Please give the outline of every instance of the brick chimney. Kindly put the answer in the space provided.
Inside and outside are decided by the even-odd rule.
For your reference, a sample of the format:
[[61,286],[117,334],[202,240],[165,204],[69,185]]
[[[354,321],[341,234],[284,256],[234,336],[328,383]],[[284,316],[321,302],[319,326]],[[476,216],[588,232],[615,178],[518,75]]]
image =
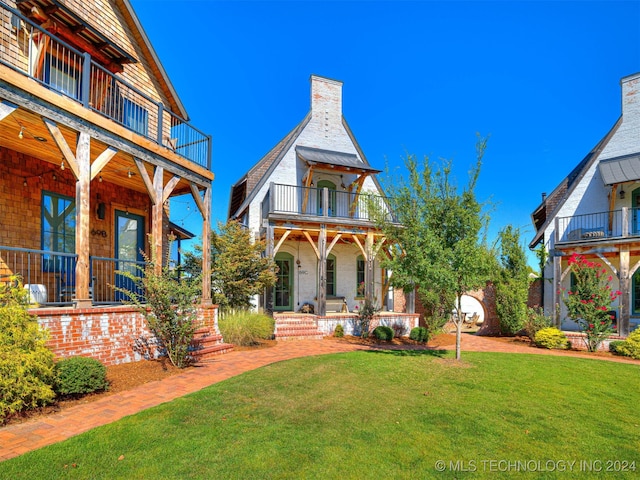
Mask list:
[[311,77],[311,106],[312,116],[315,121],[321,121],[326,135],[331,130],[342,125],[342,88],[343,82],[313,75]]
[[621,79],[622,93],[622,108],[623,120],[624,122],[631,121],[636,124],[640,125],[640,72]]

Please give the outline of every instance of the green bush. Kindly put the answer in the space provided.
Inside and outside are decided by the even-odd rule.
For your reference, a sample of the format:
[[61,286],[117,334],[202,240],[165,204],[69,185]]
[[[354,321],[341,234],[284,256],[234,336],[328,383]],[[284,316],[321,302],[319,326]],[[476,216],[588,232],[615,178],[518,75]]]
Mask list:
[[528,308],[527,313],[527,317],[524,323],[523,328],[526,334],[532,343],[534,343],[536,334],[541,330],[550,326],[551,324],[551,319],[543,314],[540,310],[537,310],[532,308]]
[[409,338],[420,343],[427,342],[430,337],[428,329],[424,327],[414,327],[410,332]]
[[52,387],[54,377],[54,355],[45,345],[47,334],[38,324],[36,318],[27,312],[28,297],[19,280],[13,277],[10,284],[0,284],[0,423],[8,416],[29,408],[34,408],[51,402],[56,397]]
[[387,326],[378,326],[373,330],[373,334],[378,340],[389,341],[394,338],[394,333],[393,329]]
[[337,324],[335,329],[334,332],[334,336],[338,338],[340,338],[344,337],[344,329],[342,325],[343,324]]
[[623,355],[631,357],[635,359],[640,359],[640,329],[637,329],[630,333],[627,339],[617,346],[617,352]]
[[547,327],[539,330],[535,336],[535,343],[537,346],[549,349],[568,349],[570,346],[565,334],[555,327]]
[[619,355],[625,355],[620,349],[621,346],[624,345],[625,341],[621,340],[614,340],[609,342],[609,351],[614,354]]
[[219,329],[225,341],[236,345],[245,346],[255,345],[261,339],[268,339],[272,338],[274,331],[274,319],[266,315],[242,310],[224,316],[219,319]]
[[106,378],[106,367],[98,360],[91,358],[78,356],[63,359],[57,362],[55,366],[56,379],[55,388],[56,392],[60,395],[80,395],[108,389],[108,382]]

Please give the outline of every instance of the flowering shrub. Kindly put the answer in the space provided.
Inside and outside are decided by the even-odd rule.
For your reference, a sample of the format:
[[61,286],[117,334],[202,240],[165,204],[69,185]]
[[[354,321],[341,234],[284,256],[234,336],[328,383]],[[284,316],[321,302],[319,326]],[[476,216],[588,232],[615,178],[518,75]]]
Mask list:
[[547,327],[538,331],[535,335],[535,344],[539,347],[550,349],[566,349],[570,348],[570,344],[567,340],[566,335],[558,329],[554,327]]
[[565,297],[565,302],[570,317],[576,321],[585,335],[585,342],[589,352],[597,351],[599,346],[614,330],[610,313],[611,303],[622,293],[611,289],[610,283],[613,279],[601,264],[590,261],[581,255],[575,253],[569,258],[568,263],[575,278],[575,285],[572,290],[568,291]]

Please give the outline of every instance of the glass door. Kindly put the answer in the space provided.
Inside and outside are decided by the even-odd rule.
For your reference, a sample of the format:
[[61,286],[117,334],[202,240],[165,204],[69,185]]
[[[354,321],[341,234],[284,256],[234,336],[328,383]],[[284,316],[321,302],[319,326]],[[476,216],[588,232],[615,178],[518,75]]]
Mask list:
[[293,311],[293,256],[285,253],[278,253],[275,258],[275,262],[278,268],[276,283],[274,287],[274,311]]
[[[144,232],[144,217],[123,211],[115,210],[115,248],[116,268],[117,272],[127,272],[135,277],[141,277],[143,274],[141,268],[143,264],[135,262],[144,262],[142,254],[144,247],[145,230]],[[116,273],[115,282],[115,286],[132,292],[141,293],[135,281],[122,273]],[[121,292],[116,291],[116,300],[124,300],[129,299],[127,295]]]

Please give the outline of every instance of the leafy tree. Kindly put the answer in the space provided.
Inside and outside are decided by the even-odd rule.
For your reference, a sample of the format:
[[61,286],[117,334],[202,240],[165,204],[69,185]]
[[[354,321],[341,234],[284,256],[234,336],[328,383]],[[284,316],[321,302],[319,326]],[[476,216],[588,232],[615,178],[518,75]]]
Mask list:
[[[447,316],[453,311],[461,312],[461,296],[467,292],[484,286],[489,277],[492,262],[489,250],[484,241],[483,231],[488,221],[488,215],[483,213],[483,206],[477,201],[474,191],[479,175],[487,139],[479,137],[476,145],[477,161],[469,173],[469,183],[459,192],[452,175],[452,162],[444,162],[439,168],[431,163],[427,156],[421,165],[413,155],[409,155],[405,162],[409,177],[396,179],[389,186],[390,204],[399,226],[380,220],[381,226],[387,237],[398,246],[384,264],[393,271],[392,284],[409,291],[417,286],[420,297],[426,299],[440,315]],[[454,315],[456,329],[456,359],[460,359],[460,343],[463,320],[462,315]]]
[[[212,298],[221,308],[242,309],[252,307],[251,298],[275,284],[275,264],[271,258],[264,257],[265,241],[254,241],[251,231],[243,226],[237,221],[231,221],[225,224],[219,223],[218,228],[220,233],[211,232],[211,270]],[[202,261],[201,248],[194,253],[186,253],[185,258],[185,270],[191,273],[200,273]]]
[[500,249],[500,268],[498,278],[496,282],[496,309],[500,322],[501,332],[512,336],[522,329],[527,316],[527,307],[529,280],[528,276],[529,270],[524,249],[520,241],[520,231],[509,224],[499,233]]

